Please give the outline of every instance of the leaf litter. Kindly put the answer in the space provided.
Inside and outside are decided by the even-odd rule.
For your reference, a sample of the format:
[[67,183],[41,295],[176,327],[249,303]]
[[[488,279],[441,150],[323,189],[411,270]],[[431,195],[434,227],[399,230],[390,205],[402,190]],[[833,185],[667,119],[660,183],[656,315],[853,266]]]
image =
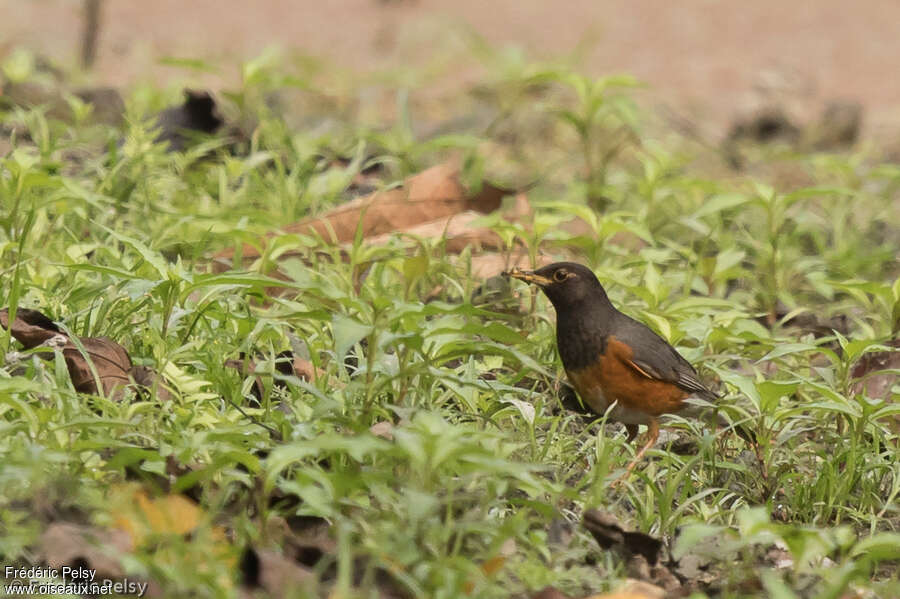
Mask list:
[[106,337],[83,337],[71,336],[63,331],[49,318],[37,310],[20,308],[16,312],[15,320],[10,327],[8,308],[0,309],[0,326],[11,331],[12,336],[27,350],[35,350],[42,357],[49,360],[56,351],[62,352],[74,389],[79,392],[91,394],[101,393],[117,401],[122,399],[128,390],[153,390],[158,400],[163,401],[170,399],[172,395],[161,381],[161,377],[154,370],[144,366],[135,366],[126,350],[118,343]]
[[[472,269],[477,276],[486,278],[502,271],[499,263],[508,261],[501,252],[508,250],[499,236],[489,227],[476,224],[479,219],[500,209],[503,197],[514,196],[513,208],[503,217],[517,223],[530,216],[531,210],[526,195],[485,182],[477,192],[468,191],[461,181],[459,168],[453,161],[431,167],[409,178],[400,186],[373,192],[340,205],[319,216],[309,217],[269,234],[268,238],[290,234],[310,236],[341,247],[352,243],[358,234],[369,245],[383,245],[398,237],[442,240],[446,253],[457,254],[470,247],[474,252]],[[213,259],[213,267],[218,273],[234,267],[235,249],[228,249],[218,253]],[[263,248],[245,243],[240,253],[241,260],[253,260],[263,256]],[[290,250],[280,254],[279,259],[299,256],[299,252]],[[524,253],[520,252],[515,264],[524,263]]]

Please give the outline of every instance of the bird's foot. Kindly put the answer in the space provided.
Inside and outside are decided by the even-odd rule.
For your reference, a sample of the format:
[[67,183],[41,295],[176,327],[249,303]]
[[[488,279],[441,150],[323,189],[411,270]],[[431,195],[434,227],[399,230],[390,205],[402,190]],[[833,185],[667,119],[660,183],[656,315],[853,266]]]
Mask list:
[[[659,434],[659,429],[657,420],[653,417],[648,424],[648,438],[645,444],[639,450],[635,456],[625,469],[625,472],[612,482],[610,488],[616,488],[622,484],[630,475],[636,466],[643,458],[646,452],[654,445],[658,438]],[[627,426],[629,434],[637,430],[636,426],[631,427]]]

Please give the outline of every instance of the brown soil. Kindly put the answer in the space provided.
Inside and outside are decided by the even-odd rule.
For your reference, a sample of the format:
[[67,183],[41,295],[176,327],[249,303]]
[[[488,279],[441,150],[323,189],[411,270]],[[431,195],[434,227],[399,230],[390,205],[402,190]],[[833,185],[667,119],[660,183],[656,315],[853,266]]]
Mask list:
[[[229,66],[217,76],[203,75],[200,84],[218,87],[235,82],[238,60],[255,56],[270,45],[294,48],[356,71],[423,63],[440,56],[464,56],[461,31],[468,25],[494,44],[519,44],[536,57],[558,56],[571,52],[582,38],[594,40],[583,64],[592,72],[629,71],[649,83],[653,101],[698,117],[721,128],[764,87],[779,89],[817,113],[827,99],[852,99],[865,105],[867,128],[900,123],[900,78],[894,76],[900,54],[900,3],[883,0],[864,0],[851,4],[841,0],[761,0],[739,3],[710,0],[569,0],[565,2],[518,0],[108,0],[103,6],[103,23],[94,81],[120,85],[144,79],[186,78],[184,72],[153,63],[160,56],[205,58]],[[0,0],[0,50],[23,44],[70,65],[78,58],[82,4],[81,0]]]

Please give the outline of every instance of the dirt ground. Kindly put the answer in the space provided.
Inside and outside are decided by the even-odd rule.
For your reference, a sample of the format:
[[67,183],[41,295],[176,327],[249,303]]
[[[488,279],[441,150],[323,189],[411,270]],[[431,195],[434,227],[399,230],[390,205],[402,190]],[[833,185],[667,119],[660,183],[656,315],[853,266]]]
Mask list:
[[[169,0],[105,0],[97,62],[92,78],[95,83],[121,85],[145,79],[166,80],[186,73],[154,62],[160,56],[203,58],[227,66],[218,76],[203,75],[203,84],[224,88],[238,76],[237,63],[273,45],[296,49],[357,71],[423,64],[465,53],[462,32],[470,27],[496,45],[519,45],[535,58],[557,57],[569,53],[583,40],[592,40],[583,65],[593,73],[627,71],[649,83],[651,101],[723,129],[735,114],[758,101],[760,88],[777,88],[811,111],[819,111],[827,99],[853,100],[864,104],[866,129],[900,128],[900,77],[895,76],[900,58],[900,1],[864,0],[851,4],[841,0],[759,0],[739,3],[722,0],[570,0],[563,2],[524,0]],[[0,0],[0,51],[23,44],[69,65],[77,62],[82,16],[82,0]],[[464,79],[464,68],[451,75]]]

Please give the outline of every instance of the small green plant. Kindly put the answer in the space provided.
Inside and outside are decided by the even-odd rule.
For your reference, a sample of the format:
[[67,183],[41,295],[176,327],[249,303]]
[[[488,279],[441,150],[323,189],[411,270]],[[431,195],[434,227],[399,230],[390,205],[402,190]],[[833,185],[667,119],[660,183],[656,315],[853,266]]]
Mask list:
[[[26,350],[3,328],[0,341],[0,564],[36,563],[47,527],[62,520],[108,530],[123,525],[122,497],[179,497],[193,506],[201,523],[188,537],[165,530],[122,559],[122,567],[180,596],[234,596],[246,547],[288,555],[291,523],[325,522],[329,543],[315,547],[324,558],[302,566],[340,597],[375,596],[386,579],[409,596],[508,598],[553,584],[575,597],[618,588],[628,574],[628,558],[603,550],[579,524],[584,510],[600,506],[635,529],[663,540],[676,559],[711,551],[695,596],[756,596],[841,597],[849,591],[896,597],[900,490],[896,350],[900,305],[895,223],[900,170],[862,156],[799,155],[791,159],[813,179],[809,188],[781,189],[770,180],[721,178],[697,171],[690,146],[664,134],[651,136],[627,93],[636,83],[628,77],[588,77],[559,64],[535,63],[520,52],[480,48],[487,73],[477,88],[428,103],[408,72],[381,119],[359,97],[372,80],[338,73],[272,53],[244,65],[242,85],[221,102],[233,118],[254,117],[239,144],[223,136],[175,153],[157,142],[153,115],[180,93],[147,85],[127,91],[125,126],[89,125],[88,109],[74,102],[75,121],[64,122],[45,107],[0,106],[0,137],[12,147],[0,160],[0,308],[40,310],[72,336],[111,338],[126,348],[133,363],[159,372],[170,394],[136,391],[123,399],[75,392],[64,354],[45,345]],[[505,265],[522,256],[536,265],[543,256],[572,258],[593,268],[616,305],[666,338],[723,394],[718,413],[750,436],[703,421],[673,418],[669,433],[622,489],[609,489],[610,478],[634,455],[618,425],[570,409],[555,348],[553,313],[544,296],[476,274],[480,257]],[[360,188],[392,189],[408,175],[461,153],[465,183],[476,187],[494,168],[527,185],[528,210],[511,219],[498,211],[477,221],[494,232],[489,242],[454,255],[445,239],[405,233],[379,246],[359,235],[340,248],[306,233],[265,237],[278,227],[327,210],[361,193]],[[5,77],[21,82],[36,76],[28,55],[16,54],[3,65]],[[286,89],[303,97],[303,114],[290,113],[277,99]],[[238,251],[230,268],[210,258],[228,249]],[[487,119],[457,122],[446,115],[487,112]],[[284,367],[286,355],[309,363],[306,372]],[[199,556],[192,543],[224,549]]]

